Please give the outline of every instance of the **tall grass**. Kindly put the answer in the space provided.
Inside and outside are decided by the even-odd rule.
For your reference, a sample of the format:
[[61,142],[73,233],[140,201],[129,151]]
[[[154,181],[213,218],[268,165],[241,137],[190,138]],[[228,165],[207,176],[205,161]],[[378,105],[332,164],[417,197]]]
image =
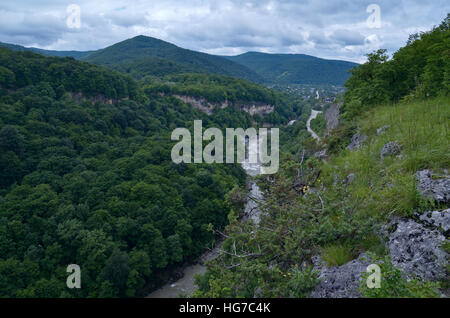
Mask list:
[[381,147],[383,143],[390,141],[398,141],[403,147],[403,153],[405,160],[395,161],[400,167],[412,172],[425,168],[429,168],[437,170],[450,167],[450,137],[449,133],[450,117],[450,99],[447,97],[440,97],[424,101],[406,102],[393,105],[388,105],[376,108],[367,114],[363,119],[361,123],[363,129],[374,135],[376,134],[376,129],[388,125],[390,127],[385,134],[373,140],[377,149]]
[[[379,216],[384,218],[392,214],[407,216],[422,203],[421,199],[416,189],[415,172],[427,168],[439,172],[450,167],[450,138],[449,134],[450,116],[450,99],[446,96],[423,101],[404,102],[393,105],[385,105],[374,108],[359,119],[358,125],[369,137],[360,150],[356,151],[344,150],[323,167],[330,183],[333,175],[336,170],[343,178],[351,173],[355,173],[355,178],[347,191],[349,202],[361,202],[357,212],[373,216]],[[402,147],[401,154],[397,156],[380,158],[380,149],[389,141],[397,141]],[[385,126],[389,126],[384,134],[378,135],[377,129]]]
[[350,261],[354,258],[352,248],[346,245],[331,245],[323,248],[322,247],[321,254],[322,259],[326,262],[328,266],[332,267],[336,266],[340,266]]

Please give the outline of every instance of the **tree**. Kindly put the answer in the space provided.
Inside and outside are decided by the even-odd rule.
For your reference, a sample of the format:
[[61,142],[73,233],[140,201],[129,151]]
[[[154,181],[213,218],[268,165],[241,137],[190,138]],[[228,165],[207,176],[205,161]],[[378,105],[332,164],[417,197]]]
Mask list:
[[114,289],[118,290],[119,295],[124,295],[128,278],[130,271],[129,259],[127,253],[119,250],[115,250],[106,262],[106,263],[100,274],[99,279],[102,281],[108,280],[111,283]]

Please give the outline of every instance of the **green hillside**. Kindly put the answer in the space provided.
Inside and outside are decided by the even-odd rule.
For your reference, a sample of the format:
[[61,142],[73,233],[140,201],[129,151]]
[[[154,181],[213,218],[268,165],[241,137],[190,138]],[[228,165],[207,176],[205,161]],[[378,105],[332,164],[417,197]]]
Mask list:
[[41,54],[45,56],[68,57],[72,57],[78,59],[79,59],[93,52],[91,51],[66,51],[48,50],[30,47],[26,47],[18,45],[0,42],[0,47],[5,47],[15,51],[29,51]]
[[[204,127],[250,127],[252,120],[251,115],[237,111],[231,107],[209,116],[172,97],[149,93],[130,77],[105,68],[68,58],[47,57],[31,52],[16,52],[1,47],[0,52],[0,297],[130,297],[141,295],[160,285],[162,273],[198,256],[206,246],[212,245],[217,237],[207,228],[225,228],[230,208],[225,199],[233,188],[244,185],[246,176],[240,165],[172,164],[170,153],[174,142],[170,141],[171,132],[178,127],[192,128],[194,120],[202,119]],[[70,290],[65,287],[67,264],[78,263],[83,269],[83,289]],[[76,91],[82,98],[70,98]]]
[[320,84],[343,85],[349,76],[348,71],[357,65],[356,63],[333,60],[326,60],[311,56],[299,54],[269,54],[253,52],[249,52],[241,55],[226,57],[230,60],[241,64],[247,67],[263,77],[266,83],[275,84]]
[[272,114],[267,115],[263,118],[256,115],[254,119],[258,124],[269,123],[276,126],[286,124],[290,119],[299,117],[302,112],[305,104],[300,98],[291,95],[287,95],[251,82],[235,78],[218,75],[208,74],[182,74],[180,75],[171,75],[160,78],[147,78],[142,81],[144,89],[148,93],[162,93],[170,95],[176,94],[194,97],[203,98],[212,103],[217,104],[224,102],[228,102],[234,106],[238,106],[253,103],[259,103],[272,105],[276,108]]
[[138,79],[148,76],[160,77],[167,75],[193,73],[215,74],[229,76],[249,80],[253,82],[269,84],[311,84],[320,85],[325,84],[342,85],[349,76],[348,71],[358,64],[342,61],[326,60],[302,54],[268,54],[251,52],[236,56],[215,56],[181,48],[175,45],[155,38],[143,36],[137,36],[100,50],[83,52],[79,51],[59,51],[34,48],[28,48],[18,45],[0,42],[0,47],[7,47],[16,51],[32,51],[46,56],[71,57],[96,64],[105,66],[130,75]]
[[[160,71],[160,64],[166,65],[170,65],[171,72],[184,72],[209,73],[225,75],[250,80],[256,82],[262,81],[262,79],[252,71],[241,65],[220,57],[181,48],[167,42],[154,38],[143,36],[137,36],[106,48],[92,53],[82,58],[85,61],[105,66],[132,74],[138,77],[149,75],[159,75]],[[155,65],[157,65],[155,73],[151,68]]]

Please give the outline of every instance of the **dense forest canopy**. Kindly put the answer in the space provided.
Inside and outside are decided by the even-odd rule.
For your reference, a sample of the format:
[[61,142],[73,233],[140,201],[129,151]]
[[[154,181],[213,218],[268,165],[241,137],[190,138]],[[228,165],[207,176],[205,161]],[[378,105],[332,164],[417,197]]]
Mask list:
[[5,48],[0,48],[0,87],[8,89],[15,89],[42,82],[46,82],[51,86],[57,97],[61,97],[63,92],[76,92],[81,91],[88,96],[102,95],[108,98],[118,99],[123,98],[135,98],[137,88],[136,83],[131,77],[90,64],[77,61],[69,57],[63,59],[55,57],[43,58],[40,54],[29,52],[14,52]]
[[[141,295],[146,289],[158,286],[160,274],[167,269],[197,256],[216,239],[210,228],[224,229],[231,208],[226,198],[237,186],[244,186],[246,175],[239,165],[174,165],[170,159],[170,134],[175,127],[192,127],[194,119],[202,119],[204,127],[250,127],[255,118],[232,107],[219,110],[210,117],[173,97],[149,93],[134,80],[122,74],[69,58],[44,57],[30,52],[15,52],[2,48],[0,54],[0,297],[108,297]],[[207,79],[186,75],[180,89],[203,80],[201,88],[206,90],[215,85],[225,90],[234,90],[237,97],[244,98],[241,89],[252,98],[277,98],[267,90],[248,83],[220,77]],[[83,272],[83,289],[69,291],[65,286],[67,265],[74,263],[80,265]],[[71,92],[78,92],[84,98],[72,99]]]
[[100,50],[83,52],[75,51],[56,51],[25,47],[18,45],[0,42],[0,47],[6,47],[18,51],[33,51],[47,56],[70,57],[105,66],[130,75],[137,80],[147,76],[161,76],[187,73],[224,75],[251,81],[257,83],[264,83],[270,85],[306,84],[323,85],[343,85],[349,76],[348,71],[358,64],[346,61],[328,60],[301,54],[270,54],[251,52],[235,56],[216,56],[180,48],[175,45],[155,38],[144,36],[139,36],[120,42]]
[[257,84],[235,78],[218,75],[206,74],[181,74],[177,75],[170,75],[158,78],[151,76],[145,77],[142,81],[145,92],[149,94],[157,94],[159,93],[172,95],[175,94],[203,98],[209,102],[215,104],[226,102],[236,106],[255,103],[270,105],[276,107],[273,113],[265,116],[264,119],[257,116],[254,118],[258,124],[268,123],[274,125],[284,125],[290,120],[299,117],[302,112],[302,107],[305,104],[300,97],[289,95],[266,88]]

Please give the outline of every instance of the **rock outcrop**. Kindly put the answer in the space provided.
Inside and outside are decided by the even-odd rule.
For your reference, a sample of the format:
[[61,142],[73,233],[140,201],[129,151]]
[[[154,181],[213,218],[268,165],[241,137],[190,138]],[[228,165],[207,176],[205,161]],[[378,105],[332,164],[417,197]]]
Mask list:
[[388,142],[380,151],[380,157],[383,158],[389,156],[394,156],[400,154],[401,150],[401,146],[398,142],[394,141],[392,142]]
[[[225,101],[221,103],[212,103],[208,101],[202,97],[197,97],[182,95],[175,95],[173,96],[197,109],[209,115],[212,115],[216,109],[223,109],[233,105],[231,102]],[[252,116],[256,114],[263,116],[273,113],[275,109],[275,106],[259,102],[239,102],[235,104],[243,111],[248,113]]]
[[401,269],[410,277],[419,277],[421,280],[434,281],[440,280],[446,277],[446,267],[448,263],[448,255],[442,247],[442,245],[446,240],[443,234],[439,230],[427,228],[425,226],[410,219],[393,219],[387,227],[392,229],[389,238],[388,244],[389,252],[393,265]]
[[315,153],[314,152],[314,157],[315,157],[320,160],[324,160],[328,158],[327,149],[325,148],[321,150]]
[[417,172],[416,176],[418,184],[418,189],[421,194],[426,198],[433,200],[439,203],[448,204],[450,203],[450,176],[446,175],[434,178],[432,172],[429,170],[423,170]]
[[359,291],[359,287],[362,281],[361,277],[363,272],[366,272],[368,266],[371,264],[370,259],[366,254],[361,254],[358,258],[338,267],[327,267],[319,256],[313,257],[314,269],[319,272],[318,276],[321,281],[310,295],[313,298],[356,298],[363,297]]
[[347,147],[347,149],[352,150],[358,149],[362,146],[363,142],[367,139],[367,135],[365,134],[361,134],[360,131],[359,129],[357,133],[353,135],[351,142]]
[[339,122],[339,112],[340,108],[342,105],[342,103],[333,103],[324,114],[324,119],[325,119],[327,123],[327,127],[326,134],[328,135],[332,130],[338,126]]
[[442,230],[447,237],[449,236],[450,228],[450,209],[445,209],[447,210],[439,211],[431,211],[420,214],[416,212],[415,216],[419,218],[420,220],[424,225],[433,227]]

